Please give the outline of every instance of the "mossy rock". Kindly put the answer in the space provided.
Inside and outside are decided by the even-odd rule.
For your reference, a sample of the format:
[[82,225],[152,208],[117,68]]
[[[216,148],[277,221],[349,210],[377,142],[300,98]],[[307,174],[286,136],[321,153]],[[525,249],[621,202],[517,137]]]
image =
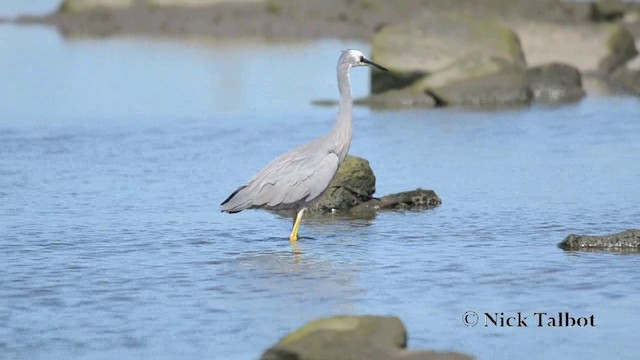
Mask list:
[[313,205],[307,209],[311,212],[321,213],[337,211],[345,211],[363,202],[370,200],[375,190],[375,176],[367,160],[359,157],[348,155],[341,165],[336,175],[325,192]]
[[261,360],[325,360],[330,359],[353,360],[398,360],[402,359],[425,360],[470,360],[471,357],[457,353],[437,353],[429,351],[410,351],[405,349],[407,344],[407,332],[401,320],[396,317],[376,316],[338,316],[313,321],[284,337],[262,355]]

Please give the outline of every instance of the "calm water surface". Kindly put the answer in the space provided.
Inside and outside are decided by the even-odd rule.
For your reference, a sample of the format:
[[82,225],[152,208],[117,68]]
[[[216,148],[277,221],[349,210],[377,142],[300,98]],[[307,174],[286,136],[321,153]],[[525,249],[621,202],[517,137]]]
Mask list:
[[[378,195],[422,187],[435,189],[444,203],[434,211],[382,213],[372,220],[329,218],[305,220],[297,253],[286,240],[292,220],[253,210],[231,216],[217,211],[220,201],[273,157],[330,129],[336,109],[312,107],[311,99],[336,97],[334,66],[340,49],[366,45],[335,42],[292,44],[148,42],[140,40],[64,41],[47,29],[0,27],[0,177],[0,353],[7,359],[177,359],[252,359],[289,331],[316,317],[340,314],[396,314],[408,325],[411,347],[464,351],[482,359],[539,358],[594,359],[635,359],[640,349],[636,338],[640,311],[640,256],[565,252],[555,246],[569,233],[607,233],[640,226],[640,102],[633,98],[589,98],[573,106],[501,112],[429,111],[380,112],[357,108],[352,153],[368,158],[377,175]],[[596,328],[533,328],[464,327],[462,317],[464,311],[521,313],[569,311],[573,316],[595,316]],[[357,96],[368,92],[367,69],[354,69],[353,80]]]

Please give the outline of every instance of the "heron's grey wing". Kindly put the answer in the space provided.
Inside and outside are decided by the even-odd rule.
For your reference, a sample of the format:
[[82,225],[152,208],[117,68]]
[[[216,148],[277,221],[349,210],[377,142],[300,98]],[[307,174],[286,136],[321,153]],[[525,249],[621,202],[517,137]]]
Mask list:
[[284,204],[290,204],[302,201],[311,201],[324,192],[337,171],[339,164],[339,156],[331,151],[317,151],[312,143],[284,154],[272,161],[246,184],[237,189],[229,198],[222,203],[222,211],[235,212],[255,206],[265,206],[273,207]]
[[269,179],[260,186],[256,194],[254,205],[259,206],[266,205],[272,207],[284,204],[290,204],[298,202],[302,200],[308,202],[316,198],[325,191],[337,171],[339,164],[339,159],[337,155],[331,151],[321,156],[306,158],[292,163],[278,172],[270,174]]

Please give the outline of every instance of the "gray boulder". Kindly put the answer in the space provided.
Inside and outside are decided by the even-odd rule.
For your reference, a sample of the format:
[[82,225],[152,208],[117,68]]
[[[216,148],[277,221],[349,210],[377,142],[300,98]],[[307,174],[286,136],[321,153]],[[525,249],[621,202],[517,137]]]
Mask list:
[[[442,84],[432,85],[431,77],[427,77],[423,83],[427,93],[436,99],[437,104],[448,106],[479,107],[511,107],[531,104],[532,96],[529,90],[526,75],[524,69],[503,69],[493,72],[481,73],[477,76],[472,75]],[[435,73],[434,78],[440,75]]]
[[[446,77],[451,82],[464,80],[468,77],[475,77],[502,70],[505,67],[524,68],[526,62],[518,37],[513,31],[495,21],[480,20],[462,15],[444,15],[436,16],[426,14],[410,21],[384,27],[375,34],[371,50],[373,59],[389,68],[390,72],[372,72],[372,93],[378,93],[411,85],[415,89],[415,83],[423,80],[425,76],[444,71],[444,75],[439,76],[439,85],[447,85],[441,81]],[[418,90],[428,89],[430,80],[418,86]]]
[[519,35],[522,40],[528,63],[538,65],[553,63],[564,63],[575,67],[584,75],[598,74],[605,75],[635,56],[637,52],[633,40],[633,36],[626,25],[605,23],[601,24],[582,22],[568,24],[564,23],[521,22],[512,24],[513,28]]
[[626,8],[625,3],[621,0],[598,0],[591,3],[590,8],[590,15],[592,20],[597,21],[610,21],[622,18],[624,15]]
[[368,316],[337,316],[339,317],[326,318],[313,321],[284,337],[262,355],[261,360],[326,360],[330,359],[351,360],[392,360],[396,359],[435,360],[471,360],[470,356],[458,353],[438,353],[430,351],[411,351],[406,349],[407,343],[407,332],[401,320],[396,317]]
[[608,235],[600,236],[578,235],[572,234],[566,237],[558,246],[565,250],[597,250],[614,251],[633,252],[640,251],[640,229],[632,229],[617,233]]
[[625,26],[618,24],[610,26],[608,33],[607,42],[608,55],[600,60],[598,64],[598,70],[605,74],[610,74],[629,60],[635,57],[638,53],[635,44],[634,38]]
[[375,176],[367,160],[356,156],[348,155],[342,164],[327,190],[313,205],[308,208],[308,212],[321,213],[336,211],[344,211],[371,199],[375,189]]
[[640,55],[620,68],[619,68],[612,74],[610,78],[610,82],[614,85],[619,87],[635,95],[640,96]]
[[528,86],[535,102],[546,103],[560,103],[576,101],[582,98],[585,94],[582,85],[581,74],[577,69],[567,64],[555,63],[529,68],[526,72]]

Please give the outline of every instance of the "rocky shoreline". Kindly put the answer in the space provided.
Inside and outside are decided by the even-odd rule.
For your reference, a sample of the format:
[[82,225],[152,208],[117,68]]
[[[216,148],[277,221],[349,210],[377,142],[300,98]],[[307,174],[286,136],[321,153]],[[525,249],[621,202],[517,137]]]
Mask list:
[[[64,0],[57,12],[43,16],[26,16],[7,20],[19,24],[42,24],[56,27],[66,37],[103,37],[129,35],[173,37],[254,38],[269,41],[283,41],[334,38],[372,41],[372,58],[393,70],[388,74],[372,72],[372,96],[357,103],[382,108],[455,106],[496,108],[574,102],[588,94],[599,92],[603,83],[613,90],[640,95],[640,68],[636,57],[640,34],[640,4],[625,4],[618,0],[599,0],[591,4],[546,0],[535,1],[519,0],[403,0],[391,2],[380,0],[305,1],[285,0]],[[598,90],[589,88],[590,82],[596,82]]]

